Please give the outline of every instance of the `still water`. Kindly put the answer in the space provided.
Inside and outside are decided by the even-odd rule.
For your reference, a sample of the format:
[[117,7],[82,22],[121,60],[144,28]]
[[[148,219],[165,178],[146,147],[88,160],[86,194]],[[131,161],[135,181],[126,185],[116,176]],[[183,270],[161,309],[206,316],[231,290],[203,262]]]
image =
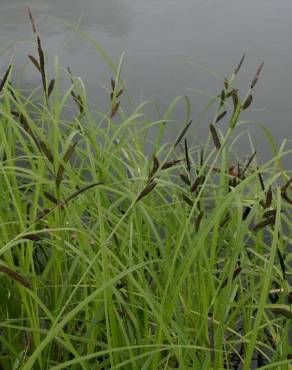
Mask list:
[[[242,119],[258,121],[271,131],[278,145],[284,138],[292,140],[292,0],[111,0],[0,0],[0,71],[2,75],[5,65],[12,59],[19,64],[27,62],[26,54],[31,51],[33,37],[25,8],[28,3],[34,15],[46,49],[49,53],[51,63],[55,53],[59,56],[60,63],[64,66],[70,65],[75,74],[83,77],[93,94],[92,102],[98,107],[102,105],[106,100],[102,84],[107,84],[112,72],[96,52],[93,46],[66,25],[65,21],[75,25],[75,30],[82,30],[91,35],[108,54],[117,62],[122,52],[125,52],[125,63],[123,69],[123,78],[135,103],[150,99],[159,103],[162,113],[175,96],[188,94],[192,102],[192,116],[195,122],[193,130],[194,137],[204,135],[209,121],[207,116],[205,121],[197,125],[196,118],[209,99],[207,95],[217,94],[222,85],[222,80],[207,71],[211,70],[224,77],[230,75],[243,53],[247,55],[246,61],[242,68],[237,84],[244,95],[259,63],[265,62],[260,81],[256,87],[254,103],[251,110],[244,115]],[[257,148],[260,160],[270,158],[270,147],[261,130],[255,126],[250,132]],[[171,125],[169,132],[170,138],[178,131],[183,114],[181,105],[174,116],[178,123]],[[32,68],[27,68],[23,76],[27,82],[34,83],[37,77]],[[249,154],[248,139],[243,137],[239,143],[240,152]]]

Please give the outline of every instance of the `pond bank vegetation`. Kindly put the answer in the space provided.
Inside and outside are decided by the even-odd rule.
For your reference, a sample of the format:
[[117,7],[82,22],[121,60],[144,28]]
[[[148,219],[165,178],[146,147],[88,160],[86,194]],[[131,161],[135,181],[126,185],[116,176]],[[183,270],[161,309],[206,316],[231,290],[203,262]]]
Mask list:
[[[40,86],[27,93],[13,86],[13,67],[9,66],[0,81],[0,182],[1,188],[0,221],[1,244],[0,253],[0,369],[52,369],[123,369],[128,370],[155,369],[290,369],[292,353],[290,341],[292,313],[291,272],[291,241],[292,219],[291,174],[282,166],[281,158],[292,156],[284,141],[271,160],[263,164],[258,164],[256,149],[252,143],[244,160],[234,163],[230,143],[233,139],[234,128],[241,124],[241,115],[253,104],[255,88],[263,66],[259,66],[244,98],[234,84],[245,57],[209,104],[218,108],[213,119],[209,124],[209,138],[199,145],[190,144],[192,121],[188,109],[175,139],[168,143],[163,140],[176,100],[165,115],[157,121],[147,120],[143,103],[128,115],[124,110],[122,102],[127,93],[121,77],[121,62],[108,85],[109,105],[104,112],[92,112],[88,105],[85,84],[68,68],[65,73],[72,86],[63,93],[57,65],[55,77],[49,78],[46,67],[48,62],[32,16],[29,12],[36,40],[36,56],[28,56],[40,78]],[[157,134],[149,152],[149,133],[154,127]],[[70,118],[62,112],[73,104]],[[272,138],[266,133],[274,149]]]

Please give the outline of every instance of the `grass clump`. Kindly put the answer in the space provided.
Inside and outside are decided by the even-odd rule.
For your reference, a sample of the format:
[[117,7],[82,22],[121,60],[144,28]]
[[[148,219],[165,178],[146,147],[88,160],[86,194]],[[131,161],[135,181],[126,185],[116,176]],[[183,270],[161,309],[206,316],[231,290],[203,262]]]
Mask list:
[[[240,114],[252,104],[254,89],[263,65],[258,70],[244,99],[233,84],[244,58],[210,104],[218,107],[210,128],[209,138],[204,145],[190,145],[187,139],[192,122],[188,117],[172,144],[157,140],[153,148],[153,153],[149,152],[149,132],[152,127],[158,127],[158,138],[163,138],[169,117],[153,122],[146,119],[141,105],[129,115],[122,108],[123,88],[119,70],[109,85],[110,104],[106,111],[95,113],[89,108],[83,83],[67,70],[72,86],[62,95],[59,77],[48,79],[44,51],[31,14],[30,16],[37,42],[37,57],[28,56],[41,77],[41,86],[28,95],[13,87],[11,76],[13,68],[9,66],[1,81],[0,98],[0,184],[1,188],[0,221],[1,244],[0,253],[0,363],[2,369],[130,369],[134,370],[149,369],[289,369],[292,354],[289,339],[291,332],[291,179],[281,164],[281,157],[291,155],[284,143],[271,161],[261,165],[257,164],[256,152],[252,149],[245,160],[234,164],[230,145],[234,128],[241,124]],[[63,112],[73,102],[78,110],[68,118]]]

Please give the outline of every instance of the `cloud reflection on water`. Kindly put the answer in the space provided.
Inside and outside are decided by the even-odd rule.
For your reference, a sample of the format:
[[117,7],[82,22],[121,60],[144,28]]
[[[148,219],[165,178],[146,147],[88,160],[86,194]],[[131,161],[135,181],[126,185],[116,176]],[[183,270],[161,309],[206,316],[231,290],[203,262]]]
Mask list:
[[[131,30],[132,21],[134,16],[134,11],[130,4],[121,0],[105,0],[101,1],[91,0],[49,0],[40,0],[32,2],[30,6],[35,17],[47,15],[60,18],[72,22],[76,22],[81,16],[81,29],[89,31],[103,30],[112,37],[121,37],[126,34]],[[11,40],[23,36],[22,31],[27,28],[28,22],[26,6],[22,1],[1,0],[0,22],[1,26],[0,42],[8,38]]]

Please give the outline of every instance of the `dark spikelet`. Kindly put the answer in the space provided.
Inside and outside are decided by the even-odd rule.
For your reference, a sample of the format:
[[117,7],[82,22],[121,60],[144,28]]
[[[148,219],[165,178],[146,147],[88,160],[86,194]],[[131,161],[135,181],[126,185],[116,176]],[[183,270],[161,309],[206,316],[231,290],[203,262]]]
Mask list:
[[54,88],[55,83],[55,79],[52,79],[49,84],[48,91],[48,96],[49,98],[52,93]]
[[26,239],[32,241],[40,241],[42,239],[39,234],[36,234],[33,233],[29,234],[25,235],[24,234],[23,239]]
[[252,162],[256,155],[256,150],[249,159],[247,163],[242,171],[242,176],[244,176],[244,175]]
[[287,299],[288,303],[291,304],[292,304],[292,292],[291,290],[288,294]]
[[204,149],[201,149],[200,154],[200,167],[203,167],[204,163]]
[[284,199],[290,204],[292,204],[292,199],[290,199],[287,193],[289,187],[291,186],[292,182],[292,178],[290,178],[287,182],[281,189],[281,195],[283,198]]
[[119,100],[118,102],[115,103],[111,110],[110,114],[110,118],[113,118],[116,114],[119,108],[120,104]]
[[[71,94],[71,95],[74,101],[77,105],[79,109],[80,114],[82,115],[84,112],[84,103],[82,98],[81,95],[77,95],[72,89]],[[69,66],[67,66],[67,70],[72,84],[74,84],[74,80],[73,77],[72,72]]]
[[54,209],[52,208],[47,208],[45,209],[44,209],[37,214],[35,221],[36,222],[40,221],[42,219]]
[[246,207],[245,208],[242,215],[242,220],[246,220],[252,208],[248,206]]
[[279,260],[282,272],[282,276],[284,280],[288,280],[286,278],[286,270],[285,261],[283,256],[278,247],[277,249],[277,253]]
[[39,64],[41,72],[42,81],[43,87],[43,91],[44,89],[45,94],[47,94],[46,80],[45,69],[45,61],[44,54],[39,36],[37,36],[37,42],[38,48],[37,46],[39,57]]
[[269,225],[274,225],[275,223],[275,216],[270,216],[272,217],[269,217],[260,222],[253,227],[253,230],[256,231],[261,229]]
[[159,162],[158,158],[154,155],[153,156],[153,168],[152,170],[154,174],[158,169],[159,167]]
[[44,71],[45,61],[43,49],[41,43],[40,37],[38,35],[37,40],[37,42],[39,58],[39,64],[41,72],[42,74]]
[[206,180],[206,176],[205,175],[201,175],[201,185],[204,184],[205,180]]
[[64,155],[63,160],[66,164],[68,161],[71,157],[74,151],[77,144],[77,142],[73,143],[75,144],[70,145],[68,149]]
[[185,127],[179,135],[176,140],[174,144],[174,148],[177,147],[177,146],[181,141],[185,135],[187,131],[192,123],[192,119]]
[[226,92],[226,98],[227,98],[231,97],[233,90],[228,91],[230,92]]
[[240,178],[242,177],[242,173],[241,170],[240,165],[238,162],[237,165],[236,165],[229,167],[229,175],[233,177]]
[[42,152],[44,153],[48,160],[52,163],[54,162],[54,160],[53,156],[51,152],[45,143],[41,140],[39,140],[39,147],[40,147]]
[[199,212],[203,212],[202,209],[201,203],[202,202],[198,201],[198,208]]
[[234,188],[235,187],[238,185],[238,181],[236,177],[235,177],[231,179],[229,183],[229,186]]
[[234,72],[235,75],[237,75],[245,59],[245,55],[246,56],[244,53],[239,63]]
[[24,287],[31,290],[32,288],[31,283],[26,279],[18,273],[5,266],[0,266],[0,271],[11,278],[16,281]]
[[195,228],[196,232],[198,232],[201,224],[202,219],[204,215],[204,214],[203,210],[202,212],[200,212],[196,219],[195,224]]
[[152,178],[157,171],[159,167],[159,161],[155,155],[153,155],[153,165],[148,177],[148,180],[152,179]]
[[7,159],[7,152],[6,154],[5,149],[3,152],[2,163],[6,161]]
[[186,162],[188,173],[190,173],[191,169],[191,165],[189,155],[188,146],[187,139],[184,140],[184,144],[185,154]]
[[78,97],[74,91],[72,89],[71,93],[70,93],[73,98],[73,99],[77,104],[78,102]]
[[44,195],[45,197],[53,203],[57,205],[58,203],[58,201],[56,197],[52,194],[46,191],[45,190]]
[[70,79],[72,84],[74,83],[73,75],[71,70],[69,66],[67,66],[67,69],[69,76]]
[[15,101],[18,101],[18,99],[15,94],[12,87],[11,83],[8,81],[8,90]]
[[272,216],[275,217],[276,215],[276,210],[270,210],[266,211],[263,215],[263,218],[268,218]]
[[187,175],[181,174],[180,175],[181,180],[185,183],[185,184],[190,186],[191,184],[189,177],[185,176]]
[[59,207],[63,208],[68,205],[69,202],[80,195],[81,194],[97,186],[102,184],[102,182],[97,182],[90,184],[80,189],[73,193],[63,201],[62,202],[58,202],[55,206],[51,208],[47,208],[38,213],[35,222],[37,222],[44,218],[47,215]]
[[252,81],[251,85],[251,89],[253,89],[258,81],[259,77],[259,76],[264,65],[264,63],[261,63],[261,64],[258,68],[256,73]]
[[286,194],[285,192],[281,194],[282,198],[286,200],[291,206],[292,204],[292,199],[289,198],[287,194],[287,192]]
[[194,193],[197,189],[198,187],[201,183],[201,177],[199,177],[201,176],[197,177],[195,181],[191,187],[191,192]]
[[97,186],[102,184],[102,182],[97,182],[93,183],[83,187],[84,188],[79,189],[75,192],[72,194],[61,203],[61,206],[65,206],[66,205],[72,200],[81,194]]
[[38,141],[32,130],[29,125],[27,120],[23,114],[19,114],[19,118],[20,122],[24,129],[31,137],[40,151],[42,151],[42,150]]
[[41,70],[40,64],[39,63],[35,57],[29,54],[28,57],[39,72],[42,73]]
[[220,150],[221,146],[221,144],[216,130],[213,124],[210,124],[210,130],[213,141],[215,146],[217,150]]
[[9,65],[7,70],[6,71],[2,80],[0,84],[0,93],[1,93],[4,87],[9,75],[11,69],[11,65]]
[[223,119],[227,113],[227,111],[223,111],[221,114],[220,113],[216,119],[215,123],[216,123]]
[[241,267],[237,267],[234,272],[233,275],[233,279],[234,279],[241,273],[242,269]]
[[288,319],[292,319],[292,313],[289,309],[281,308],[273,308],[272,311],[275,315],[278,315],[283,316]]
[[26,206],[26,217],[27,221],[30,221],[30,213],[32,206],[29,202]]
[[[64,163],[67,163],[71,157],[74,151],[77,144],[77,142],[73,144],[69,146],[69,147],[64,155],[63,160]],[[61,184],[65,168],[64,168],[63,164],[59,164],[61,165],[59,166],[56,178],[56,185],[58,186]]]
[[188,205],[193,206],[194,202],[187,196],[184,194],[182,196],[184,201],[188,204]]
[[224,86],[227,91],[229,87],[229,82],[226,78],[224,81]]
[[162,170],[170,168],[181,162],[181,160],[172,160],[174,161],[170,161],[163,164],[161,168]]
[[116,95],[116,98],[118,98],[122,95],[124,90],[122,89],[120,89]]
[[272,190],[270,186],[266,194],[266,208],[269,208],[271,206],[272,200]]
[[239,102],[238,91],[235,89],[233,89],[231,95],[233,103],[234,109],[234,110],[236,109]]
[[136,204],[139,201],[151,192],[156,187],[157,183],[158,182],[153,181],[149,183],[141,192],[138,196],[135,202]]
[[235,93],[239,94],[238,93],[238,89],[232,88],[234,89],[230,90],[227,94],[226,92],[226,98],[232,97],[231,96]]
[[251,85],[251,89],[253,89],[258,81],[259,77],[255,76],[252,81]]
[[84,108],[82,98],[80,95],[76,95],[74,91],[71,91],[71,95],[74,101],[78,107],[80,112],[80,114],[82,114],[84,110]]
[[246,99],[242,106],[242,109],[245,110],[250,106],[253,100],[252,94],[250,94]]
[[[239,275],[242,270],[242,268],[241,267],[237,267],[234,271],[233,273],[232,280],[232,281]],[[223,282],[221,286],[222,288],[226,287],[226,286],[228,282],[228,278],[226,278]]]
[[116,83],[114,79],[112,77],[111,79],[111,83],[112,91],[116,90],[115,89]]
[[262,191],[265,191],[265,187],[262,175],[260,174],[262,173],[258,173],[258,176],[260,183]]
[[179,361],[175,355],[174,355],[170,357],[169,356],[168,363],[168,368],[180,368],[180,364]]
[[76,95],[72,90],[71,94],[73,98],[73,99],[78,106],[80,114],[83,114],[84,112],[84,105],[81,95]]
[[223,106],[224,103],[226,98],[225,90],[223,88],[220,95],[220,107]]
[[27,11],[29,16],[32,27],[34,33],[37,34],[36,28],[35,26],[35,22],[29,7],[27,7]]

